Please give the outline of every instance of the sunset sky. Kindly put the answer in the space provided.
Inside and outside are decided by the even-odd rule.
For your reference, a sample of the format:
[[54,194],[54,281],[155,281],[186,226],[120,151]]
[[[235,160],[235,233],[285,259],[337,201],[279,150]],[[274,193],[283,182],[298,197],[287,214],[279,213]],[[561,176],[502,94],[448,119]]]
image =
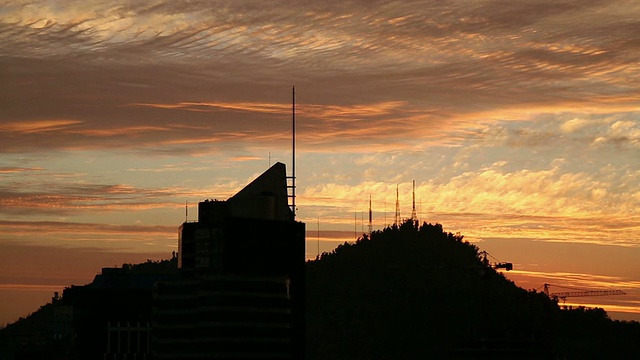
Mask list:
[[189,220],[196,220],[196,202],[211,198],[225,200],[278,160],[291,169],[291,89],[296,86],[297,116],[297,220],[307,223],[307,259],[328,250],[365,232],[371,194],[375,230],[393,222],[398,185],[401,218],[411,215],[411,181],[416,180],[416,205],[420,221],[441,223],[446,231],[459,232],[498,260],[513,262],[515,270],[504,275],[526,289],[541,288],[544,283],[581,289],[620,289],[628,295],[573,299],[573,303],[604,307],[614,319],[640,319],[640,2],[634,0],[430,1],[173,1],[31,1],[0,1],[0,326],[36,310],[66,286],[88,284],[102,267],[169,258],[177,248],[177,228],[185,219],[185,203],[189,203]]

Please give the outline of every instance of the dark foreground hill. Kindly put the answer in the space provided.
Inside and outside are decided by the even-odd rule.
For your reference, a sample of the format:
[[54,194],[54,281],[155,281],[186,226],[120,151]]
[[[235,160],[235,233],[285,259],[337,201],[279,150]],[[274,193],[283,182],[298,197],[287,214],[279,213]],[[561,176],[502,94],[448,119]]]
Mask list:
[[444,232],[440,225],[408,223],[375,232],[369,238],[365,236],[353,244],[347,243],[307,264],[307,359],[425,359],[434,358],[475,359],[565,359],[640,358],[640,323],[611,321],[602,309],[588,309],[562,310],[544,294],[519,288],[485,263],[477,247],[464,241],[462,236]]
[[[587,309],[561,310],[556,303],[542,293],[520,289],[486,263],[476,246],[464,241],[461,235],[444,232],[440,224],[423,224],[407,221],[401,225],[374,232],[370,238],[366,236],[352,244],[346,243],[306,265],[306,353],[307,359],[610,359],[640,359],[640,323],[611,321],[603,309]],[[63,300],[56,296],[52,302],[31,315],[0,330],[0,359],[69,359],[68,346],[53,338],[55,305]],[[138,283],[148,281],[151,277],[175,274],[177,260],[173,259],[135,265],[124,264],[121,272]],[[107,281],[99,275],[89,287]]]

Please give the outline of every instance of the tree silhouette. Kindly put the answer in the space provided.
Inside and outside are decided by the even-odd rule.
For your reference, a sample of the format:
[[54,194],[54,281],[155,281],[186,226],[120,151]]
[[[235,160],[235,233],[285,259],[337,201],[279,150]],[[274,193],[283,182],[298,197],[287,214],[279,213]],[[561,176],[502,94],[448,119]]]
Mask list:
[[[319,260],[307,262],[307,359],[472,358],[554,358],[561,356],[568,358],[602,355],[607,346],[617,346],[616,354],[623,358],[639,349],[632,340],[626,343],[611,335],[604,336],[604,332],[619,333],[622,328],[631,333],[640,329],[639,323],[621,324],[610,321],[603,310],[587,310],[561,311],[557,304],[542,293],[521,289],[483,262],[478,247],[465,241],[462,235],[445,232],[440,224],[422,223],[408,221],[363,236],[354,243],[344,243],[331,252],[323,253]],[[580,327],[580,332],[572,331],[573,327]]]

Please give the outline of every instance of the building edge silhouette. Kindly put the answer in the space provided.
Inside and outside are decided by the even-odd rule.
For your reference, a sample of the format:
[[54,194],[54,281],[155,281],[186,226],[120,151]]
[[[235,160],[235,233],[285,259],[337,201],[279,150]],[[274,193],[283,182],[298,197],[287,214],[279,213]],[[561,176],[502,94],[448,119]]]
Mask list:
[[205,200],[198,204],[198,220],[194,222],[185,221],[178,229],[178,252],[172,262],[178,266],[169,272],[135,272],[130,268],[105,268],[90,285],[65,288],[62,299],[56,306],[57,320],[58,335],[66,344],[67,359],[221,359],[231,358],[256,359],[304,359],[305,352],[305,223],[296,222],[289,201],[285,164],[277,162],[228,200]]
[[178,266],[180,275],[177,279],[158,282],[154,288],[153,359],[196,358],[304,359],[305,305],[305,224],[294,220],[294,214],[288,204],[286,168],[279,161],[227,201],[206,200],[198,204],[198,221],[183,223],[179,229]]

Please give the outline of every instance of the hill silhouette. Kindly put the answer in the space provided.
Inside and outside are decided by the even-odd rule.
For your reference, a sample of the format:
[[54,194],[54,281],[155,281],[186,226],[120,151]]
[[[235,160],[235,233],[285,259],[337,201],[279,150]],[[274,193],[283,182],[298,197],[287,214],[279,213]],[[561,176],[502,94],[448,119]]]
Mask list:
[[440,224],[422,224],[409,220],[400,225],[373,232],[370,237],[365,235],[354,243],[346,243],[307,264],[307,359],[423,359],[427,358],[534,359],[638,358],[640,349],[637,340],[640,335],[640,323],[611,321],[603,309],[587,309],[561,310],[557,303],[542,293],[521,289],[485,263],[478,247],[463,240],[463,235],[444,232]]
[[[52,298],[51,302],[42,306],[36,311],[0,329],[0,359],[63,359],[76,358],[70,353],[68,340],[57,338],[55,334],[60,332],[60,324],[56,319],[56,314],[67,298],[56,292]],[[125,287],[127,293],[134,293],[146,288],[150,290],[157,279],[172,276],[177,273],[177,259],[174,253],[171,259],[155,261],[149,260],[143,263],[135,264],[124,264],[119,268],[104,268],[102,274],[96,275],[93,281],[88,285],[67,287],[65,291],[76,288],[89,288],[100,287],[104,288]],[[120,311],[130,305],[136,312],[140,309],[134,304],[121,304],[110,302],[103,312]],[[83,332],[76,335],[81,340]],[[105,272],[110,275],[105,277]],[[85,304],[91,306],[96,304]],[[152,312],[149,307],[148,312]]]
[[[417,223],[409,220],[362,237],[354,243],[346,243],[306,264],[306,359],[320,359],[599,359],[603,358],[636,359],[640,357],[640,322],[611,321],[603,309],[580,308],[563,310],[543,293],[521,289],[486,263],[478,247],[465,241],[462,235],[445,232],[440,224]],[[65,345],[50,340],[55,303],[63,301],[57,294],[51,302],[30,315],[0,330],[0,358],[8,353],[13,358],[64,358]],[[123,264],[122,269],[129,284],[144,287],[153,276],[174,274],[178,269],[175,256],[170,260],[150,261],[140,264]],[[104,277],[97,276],[92,285],[108,286]]]

